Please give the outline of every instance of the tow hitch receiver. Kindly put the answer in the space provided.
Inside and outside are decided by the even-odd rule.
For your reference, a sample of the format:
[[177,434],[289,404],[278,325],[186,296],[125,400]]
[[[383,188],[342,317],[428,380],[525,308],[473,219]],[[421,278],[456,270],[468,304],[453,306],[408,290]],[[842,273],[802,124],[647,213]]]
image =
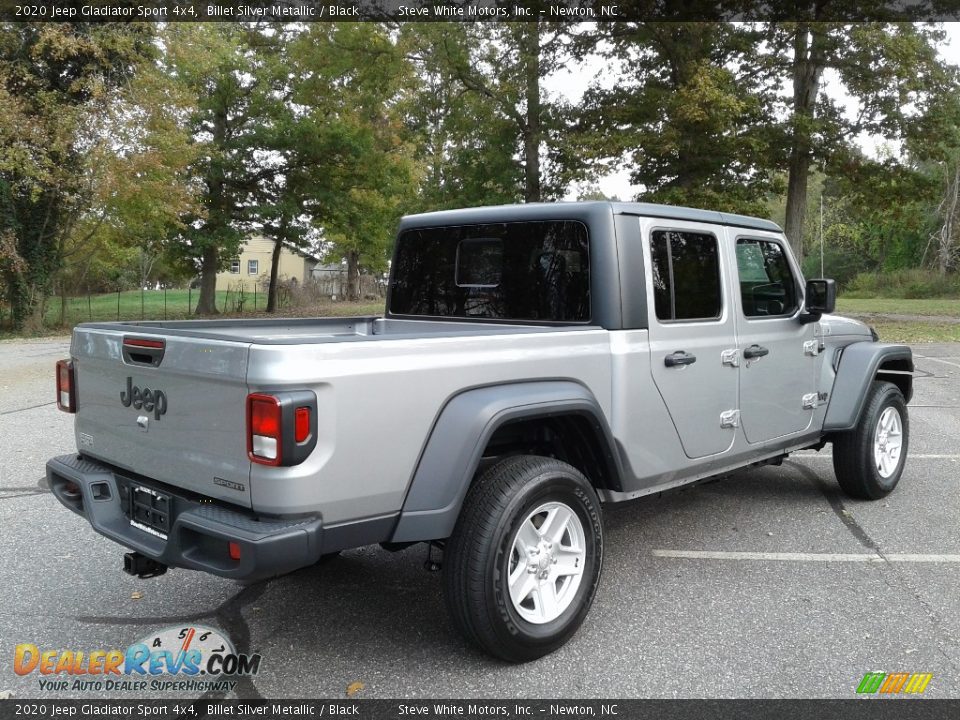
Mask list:
[[143,579],[155,577],[165,574],[169,567],[137,552],[124,553],[124,571],[129,574],[137,577]]

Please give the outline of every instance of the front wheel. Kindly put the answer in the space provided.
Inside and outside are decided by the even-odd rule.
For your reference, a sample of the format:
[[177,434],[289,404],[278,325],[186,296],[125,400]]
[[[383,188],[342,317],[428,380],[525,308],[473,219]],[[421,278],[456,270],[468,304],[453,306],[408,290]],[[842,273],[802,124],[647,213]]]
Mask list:
[[851,431],[838,436],[833,442],[833,460],[836,477],[841,487],[848,496],[859,499],[874,500],[887,496],[897,486],[903,471],[908,450],[909,426],[906,402],[899,388],[892,383],[875,380],[857,426]]
[[466,638],[492,655],[511,662],[524,662],[544,656],[564,644],[576,631],[587,614],[598,585],[602,562],[602,526],[599,503],[592,485],[578,470],[558,460],[537,456],[515,456],[499,462],[478,478],[468,493],[456,526],[444,549],[444,597],[453,622]]

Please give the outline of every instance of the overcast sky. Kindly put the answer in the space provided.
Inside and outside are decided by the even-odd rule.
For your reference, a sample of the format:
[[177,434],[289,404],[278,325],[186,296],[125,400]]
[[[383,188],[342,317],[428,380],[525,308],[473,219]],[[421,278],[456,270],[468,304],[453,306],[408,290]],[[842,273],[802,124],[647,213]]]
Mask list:
[[[616,76],[610,72],[605,61],[594,60],[559,72],[545,83],[548,92],[562,95],[576,103],[595,78],[607,79],[612,83]],[[610,174],[599,181],[599,188],[608,196],[615,196],[623,200],[632,200],[641,189],[630,182],[628,169]],[[947,36],[940,53],[942,58],[949,63],[960,66],[960,22],[942,23]],[[851,115],[855,115],[856,109],[854,104],[845,96],[835,78],[828,73],[825,77],[827,84],[827,91],[833,97],[845,102]],[[881,139],[864,136],[860,138],[860,144],[869,154],[876,155],[881,146],[890,146]],[[576,199],[578,189],[573,189],[566,199]]]

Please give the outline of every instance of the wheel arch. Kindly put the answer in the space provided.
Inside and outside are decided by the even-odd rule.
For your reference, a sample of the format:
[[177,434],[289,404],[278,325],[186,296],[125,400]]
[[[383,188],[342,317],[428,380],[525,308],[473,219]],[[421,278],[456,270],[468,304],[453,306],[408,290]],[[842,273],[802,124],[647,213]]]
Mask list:
[[482,462],[490,459],[489,451],[500,457],[511,454],[510,448],[515,440],[523,442],[540,435],[544,443],[541,447],[563,445],[562,459],[583,472],[597,488],[619,490],[622,468],[612,435],[598,401],[588,388],[572,380],[554,380],[504,384],[467,390],[453,397],[440,412],[414,471],[391,542],[410,542],[446,538],[452,533],[465,496]]
[[844,432],[856,427],[865,406],[871,384],[876,380],[885,380],[897,385],[908,403],[912,397],[912,374],[914,367],[911,350],[909,346],[866,342],[857,342],[843,348],[824,422],[824,430],[830,432]]

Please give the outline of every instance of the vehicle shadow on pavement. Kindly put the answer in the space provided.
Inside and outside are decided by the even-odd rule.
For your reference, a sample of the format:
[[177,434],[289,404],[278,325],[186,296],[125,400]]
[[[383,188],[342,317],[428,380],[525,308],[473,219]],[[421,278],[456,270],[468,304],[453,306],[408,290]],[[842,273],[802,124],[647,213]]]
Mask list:
[[[257,640],[285,648],[311,637],[318,655],[336,654],[341,662],[368,660],[372,656],[385,663],[401,662],[414,656],[448,656],[462,660],[466,646],[449,623],[443,599],[442,574],[425,570],[427,547],[421,543],[395,554],[374,546],[344,552],[339,557],[273,580],[257,602],[247,607]],[[738,532],[738,522],[748,529],[756,516],[779,518],[787,508],[799,508],[802,514],[824,513],[824,492],[804,476],[787,467],[750,470],[690,488],[604,512],[607,549],[614,563],[618,555],[648,555],[651,548],[694,542]],[[477,661],[486,665],[490,660],[478,652],[471,653]],[[766,537],[767,523],[761,527]]]

